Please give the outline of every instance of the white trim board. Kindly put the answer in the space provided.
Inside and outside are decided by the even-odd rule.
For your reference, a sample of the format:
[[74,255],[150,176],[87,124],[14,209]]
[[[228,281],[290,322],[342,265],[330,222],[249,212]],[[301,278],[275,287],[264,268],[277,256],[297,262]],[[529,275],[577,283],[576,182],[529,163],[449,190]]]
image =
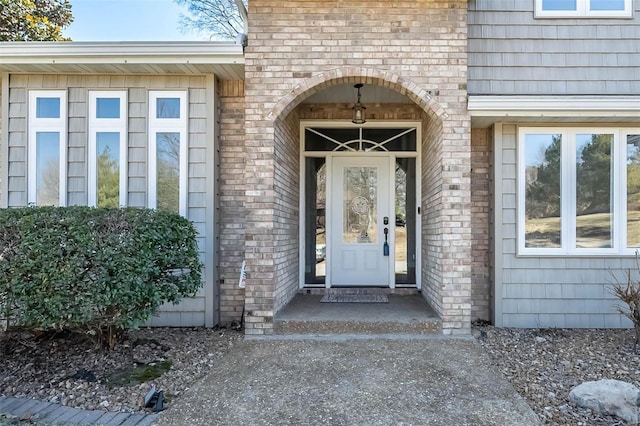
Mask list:
[[[170,91],[156,90],[158,91],[149,91],[148,148],[148,208],[157,208],[157,143],[156,138],[158,133],[179,133],[180,137],[179,158],[179,214],[187,218],[188,208],[187,204],[188,198],[188,119],[188,90]],[[179,118],[157,118],[156,104],[158,98],[179,98]]]
[[[517,184],[516,188],[517,206],[517,256],[634,256],[639,247],[628,247],[627,232],[627,166],[627,136],[640,134],[640,128],[594,127],[570,127],[519,127],[516,142],[517,156]],[[535,134],[552,135],[557,134],[561,136],[560,198],[561,246],[556,248],[526,247],[525,235],[526,217],[525,211],[526,195],[526,168],[525,146],[526,136]],[[576,187],[576,169],[577,165],[576,152],[577,147],[576,139],[579,134],[603,134],[612,135],[610,169],[611,178],[610,191],[610,238],[611,246],[602,248],[592,247],[581,247],[577,246]]]
[[[28,170],[27,177],[27,203],[30,205],[37,205],[37,170],[36,166],[37,154],[37,134],[40,132],[46,133],[50,132],[59,134],[59,157],[58,206],[66,206],[67,198],[67,137],[67,122],[68,118],[67,113],[67,90],[30,90],[28,96],[28,139],[27,166]],[[59,99],[60,104],[59,109],[59,117],[55,118],[37,118],[37,98],[55,98]]]
[[468,110],[472,117],[485,117],[489,116],[502,117],[552,117],[556,116],[575,117],[591,116],[602,117],[623,117],[627,116],[640,117],[640,96],[468,96]]
[[7,42],[0,45],[0,62],[5,65],[13,64],[64,63],[110,63],[119,64],[134,63],[186,63],[209,64],[244,64],[243,49],[241,45],[230,43],[200,42],[72,42],[65,43],[51,42]]
[[[305,184],[305,158],[310,157],[326,157],[326,170],[332,170],[334,157],[359,157],[364,154],[359,151],[305,151],[305,131],[307,127],[320,128],[355,128],[359,129],[374,128],[397,128],[416,129],[416,151],[368,151],[365,155],[373,157],[389,157],[391,171],[397,158],[416,158],[416,228],[415,234],[416,242],[416,284],[401,284],[400,287],[405,287],[421,289],[422,282],[421,265],[422,246],[421,229],[421,213],[417,213],[418,208],[422,209],[422,122],[417,120],[401,121],[384,121],[370,120],[363,124],[355,125],[349,121],[339,120],[300,120],[300,177],[299,187],[300,195],[299,206],[301,214],[299,216],[299,242],[301,253],[306,253],[305,222],[305,216],[304,212],[306,207],[304,196]],[[328,288],[332,286],[330,273],[331,267],[331,233],[326,235],[326,269],[325,284],[305,284],[305,261],[303,256],[299,264],[299,289],[306,288],[319,287]],[[396,287],[394,268],[390,268],[390,288]],[[327,196],[325,208],[327,212],[331,211],[332,205],[332,198],[327,191]],[[332,173],[327,173],[325,185],[328,189],[332,187]],[[331,229],[332,224],[331,218],[329,214],[326,218],[325,229]],[[395,243],[395,236],[391,235],[390,245]],[[394,198],[390,192],[389,202],[393,203]]]
[[[126,206],[127,202],[127,172],[128,162],[127,158],[128,144],[128,134],[127,130],[128,110],[127,91],[89,91],[89,113],[88,124],[89,128],[88,161],[88,185],[87,190],[89,206],[97,206],[98,201],[97,180],[97,137],[98,133],[107,132],[119,133],[119,206]],[[119,118],[97,118],[97,102],[98,98],[104,98],[119,99]]]

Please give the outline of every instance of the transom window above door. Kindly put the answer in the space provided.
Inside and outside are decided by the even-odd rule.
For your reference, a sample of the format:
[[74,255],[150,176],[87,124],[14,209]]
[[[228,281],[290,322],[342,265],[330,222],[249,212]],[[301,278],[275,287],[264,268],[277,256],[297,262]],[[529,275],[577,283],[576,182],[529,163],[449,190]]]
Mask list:
[[410,128],[325,128],[307,127],[305,130],[305,151],[335,151],[358,152],[379,151],[383,152],[404,151],[416,151],[416,128]]

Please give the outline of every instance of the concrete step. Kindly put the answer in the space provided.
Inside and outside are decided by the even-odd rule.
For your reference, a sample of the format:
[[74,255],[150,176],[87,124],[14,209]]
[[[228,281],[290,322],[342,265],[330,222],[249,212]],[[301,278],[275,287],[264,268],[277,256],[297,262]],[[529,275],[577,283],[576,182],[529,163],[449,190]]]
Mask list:
[[327,294],[334,295],[382,295],[380,294],[389,295],[399,295],[403,296],[420,295],[420,291],[414,287],[400,288],[394,288],[382,287],[378,288],[374,287],[333,287],[331,288],[306,288],[299,290],[298,294],[315,295],[323,295]]
[[291,302],[274,317],[274,334],[278,335],[331,334],[369,334],[373,335],[396,334],[441,334],[441,321],[419,294],[403,296],[395,294],[388,295],[389,303],[320,303],[321,295],[315,294],[298,294]]

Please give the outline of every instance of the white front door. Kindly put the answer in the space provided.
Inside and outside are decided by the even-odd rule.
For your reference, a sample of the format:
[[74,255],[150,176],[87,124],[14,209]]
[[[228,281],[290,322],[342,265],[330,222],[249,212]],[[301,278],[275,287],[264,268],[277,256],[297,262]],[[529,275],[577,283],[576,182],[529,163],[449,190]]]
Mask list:
[[[331,241],[330,262],[331,286],[390,286],[390,247],[395,218],[393,207],[390,202],[389,157],[334,157],[332,163],[331,204]],[[385,228],[388,233],[385,239]],[[388,246],[385,253],[385,242]],[[387,224],[383,223],[387,217]]]

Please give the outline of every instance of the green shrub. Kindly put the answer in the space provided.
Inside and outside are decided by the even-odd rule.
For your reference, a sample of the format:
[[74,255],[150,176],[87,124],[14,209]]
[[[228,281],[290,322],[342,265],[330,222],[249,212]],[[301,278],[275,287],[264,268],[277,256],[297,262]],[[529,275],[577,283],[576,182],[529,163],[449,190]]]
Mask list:
[[196,232],[190,222],[174,213],[143,209],[100,209],[84,207],[29,207],[25,208],[0,210],[0,310],[0,314],[14,326],[36,330],[67,330],[88,332],[113,346],[116,330],[133,328],[145,321],[166,301],[176,303],[183,297],[193,295],[201,285],[201,266],[197,249]]

